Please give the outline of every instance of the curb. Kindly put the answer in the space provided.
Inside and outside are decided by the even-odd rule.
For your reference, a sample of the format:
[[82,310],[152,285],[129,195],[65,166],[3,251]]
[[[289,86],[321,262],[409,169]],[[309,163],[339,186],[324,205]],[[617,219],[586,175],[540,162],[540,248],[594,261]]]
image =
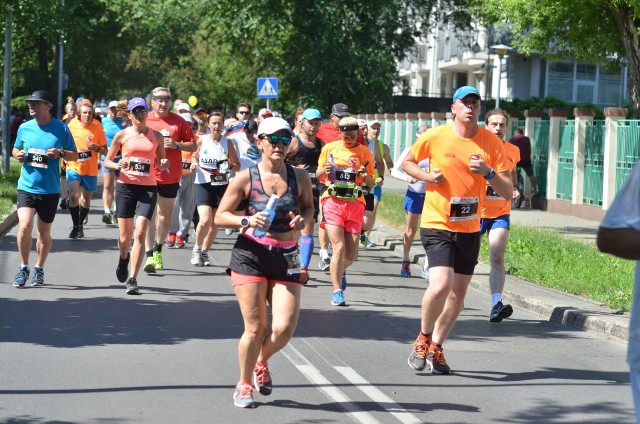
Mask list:
[[[603,305],[587,299],[548,288],[508,275],[505,282],[504,295],[513,305],[534,313],[550,321],[628,343],[629,335],[629,313],[621,313],[608,308]],[[370,240],[380,246],[388,249],[396,256],[402,258],[403,253],[402,242],[402,233],[394,229],[387,227],[383,229],[377,228],[370,233]],[[470,284],[470,289],[490,295],[489,278],[490,267],[479,263]],[[410,259],[412,263],[424,265],[424,249],[413,246],[410,252]]]
[[14,210],[12,213],[5,217],[3,222],[1,223],[0,224],[0,237],[4,236],[7,232],[11,230],[16,223],[18,222],[18,218],[17,211]]

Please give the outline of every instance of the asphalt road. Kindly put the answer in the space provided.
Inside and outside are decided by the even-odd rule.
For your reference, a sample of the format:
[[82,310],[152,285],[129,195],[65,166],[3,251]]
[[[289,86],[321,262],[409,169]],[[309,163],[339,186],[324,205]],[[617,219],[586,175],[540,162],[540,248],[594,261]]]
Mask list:
[[[54,246],[47,262],[45,287],[16,289],[10,285],[19,264],[14,229],[0,239],[0,369],[0,423],[226,423],[249,422],[286,423],[407,423],[428,422],[451,423],[578,423],[634,423],[625,343],[566,327],[517,308],[512,318],[495,325],[488,321],[490,302],[488,295],[470,289],[461,316],[444,348],[454,375],[438,376],[410,369],[406,363],[411,344],[419,329],[420,301],[426,285],[420,278],[399,278],[400,259],[382,246],[363,250],[349,273],[346,308],[330,306],[331,290],[328,275],[316,270],[317,258],[313,260],[312,280],[303,290],[301,320],[291,344],[269,361],[275,387],[272,396],[254,395],[259,405],[254,411],[233,407],[232,394],[238,378],[237,343],[242,331],[242,318],[225,270],[235,236],[221,234],[210,255],[215,265],[198,269],[189,264],[190,247],[180,250],[165,249],[165,270],[153,276],[139,275],[140,296],[125,296],[124,286],[115,279],[117,229],[101,223],[100,201],[95,199],[83,240],[66,239],[72,222],[67,212],[59,212],[53,227]],[[414,265],[411,271],[419,277],[419,267]]]

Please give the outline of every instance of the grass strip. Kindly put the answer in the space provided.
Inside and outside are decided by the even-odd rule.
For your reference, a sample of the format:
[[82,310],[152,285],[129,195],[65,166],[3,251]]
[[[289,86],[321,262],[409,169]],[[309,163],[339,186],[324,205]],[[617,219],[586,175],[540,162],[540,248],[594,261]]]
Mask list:
[[17,182],[19,178],[21,166],[22,164],[14,160],[10,160],[10,168],[8,173],[4,173],[0,175],[0,222],[2,222],[6,216],[12,213],[17,202]]
[[[557,231],[512,224],[505,259],[506,273],[536,284],[587,298],[602,303],[615,310],[629,311],[631,307],[633,288],[633,279],[635,263],[598,252],[596,246],[567,238]],[[378,219],[382,220],[398,230],[404,230],[405,214],[403,209],[404,195],[386,192],[378,208]],[[485,235],[482,244],[479,261],[485,264],[490,264],[488,242]]]

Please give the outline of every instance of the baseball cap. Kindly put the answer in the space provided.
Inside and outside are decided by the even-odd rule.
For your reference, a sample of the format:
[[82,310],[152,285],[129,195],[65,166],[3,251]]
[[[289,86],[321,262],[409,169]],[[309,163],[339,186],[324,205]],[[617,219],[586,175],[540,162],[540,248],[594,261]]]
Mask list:
[[95,113],[98,114],[102,114],[103,112],[102,108],[98,107],[95,108]]
[[261,109],[260,110],[258,116],[266,118],[268,117],[272,117],[273,116],[272,111],[268,108],[263,108]]
[[368,126],[370,127],[376,124],[380,125],[382,123],[379,120],[375,119],[372,120],[368,122]]
[[455,103],[459,98],[460,100],[470,95],[474,95],[478,97],[479,98],[481,98],[480,94],[476,88],[469,86],[463,86],[459,88],[458,88],[454,94],[453,99],[453,103]]
[[111,101],[108,105],[108,109],[112,108],[113,107],[117,107],[118,105],[118,101],[115,100]]
[[49,103],[53,103],[47,91],[43,90],[36,90],[38,91],[34,91],[30,97],[25,99],[25,101],[44,101]]
[[188,112],[184,112],[179,114],[184,120],[190,123],[193,122],[193,119],[190,113]]
[[190,107],[189,104],[182,102],[184,103],[180,103],[177,107],[177,111],[180,112],[188,112],[190,111]]
[[342,103],[337,103],[332,106],[331,114],[337,116],[341,118],[346,116],[350,116],[350,114],[349,109],[347,105]]
[[314,119],[322,119],[322,115],[318,109],[308,108],[309,109],[305,109],[301,117],[301,119],[313,120]]
[[358,119],[358,124],[360,127],[365,126],[367,125],[367,121],[363,119]]
[[289,123],[285,120],[279,117],[268,117],[261,122],[258,128],[257,135],[266,134],[273,134],[281,130],[286,130],[292,137],[294,134],[290,127]]
[[128,103],[128,108],[127,106],[128,111],[131,111],[137,107],[143,107],[143,108],[148,110],[148,106],[144,99],[143,99],[139,97],[133,97]]
[[200,107],[195,110],[195,114],[198,114],[202,112],[206,114],[208,113],[207,109],[202,107]]

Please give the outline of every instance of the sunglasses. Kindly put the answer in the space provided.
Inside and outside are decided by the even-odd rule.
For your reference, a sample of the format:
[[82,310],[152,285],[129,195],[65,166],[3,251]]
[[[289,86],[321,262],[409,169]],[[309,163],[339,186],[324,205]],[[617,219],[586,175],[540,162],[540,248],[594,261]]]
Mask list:
[[236,112],[239,114],[246,115],[251,113],[248,111],[240,111]]
[[292,140],[292,137],[288,135],[284,135],[278,136],[280,135],[271,134],[273,135],[266,135],[265,137],[270,144],[275,145],[280,141],[281,141],[284,146],[289,146]]
[[143,108],[136,108],[130,112],[135,115],[143,115],[147,113],[148,111],[147,109]]

